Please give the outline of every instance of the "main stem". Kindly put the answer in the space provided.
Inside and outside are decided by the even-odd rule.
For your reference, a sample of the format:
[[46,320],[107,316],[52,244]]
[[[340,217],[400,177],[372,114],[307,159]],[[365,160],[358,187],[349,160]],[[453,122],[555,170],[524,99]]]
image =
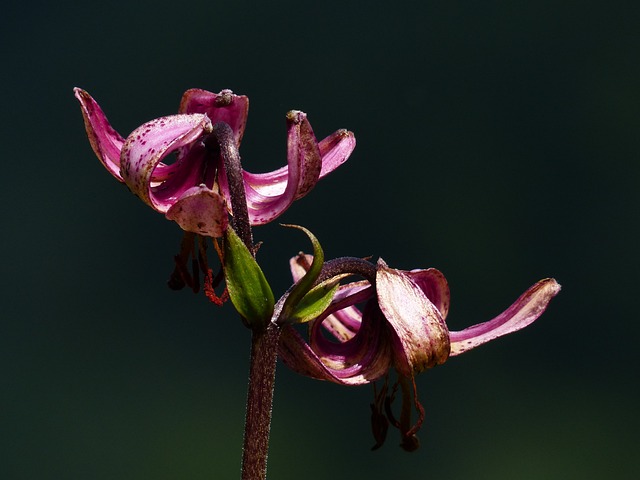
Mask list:
[[[280,329],[276,324],[270,323],[265,326],[257,326],[252,329],[252,337],[249,378],[243,447],[242,480],[266,480],[268,450],[276,366]],[[213,125],[213,131],[225,169],[233,214],[233,227],[254,257],[255,251],[248,212],[240,157],[231,127],[222,121]]]
[[243,449],[242,480],[265,480],[266,476],[268,449],[277,356],[280,330],[276,324],[270,324],[266,329],[252,332],[252,340],[248,391]]

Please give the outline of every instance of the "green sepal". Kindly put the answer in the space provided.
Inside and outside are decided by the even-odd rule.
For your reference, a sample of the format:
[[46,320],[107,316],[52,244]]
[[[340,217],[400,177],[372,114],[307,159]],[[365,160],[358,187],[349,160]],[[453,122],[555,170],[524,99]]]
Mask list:
[[[303,277],[293,286],[286,299],[278,319],[278,323],[294,323],[289,318],[293,312],[299,310],[297,306],[312,288],[314,283],[320,274],[324,261],[324,253],[318,240],[310,231],[302,226],[283,224],[284,227],[299,229],[307,235],[313,246],[313,260],[309,269]],[[316,303],[310,297],[310,304]]]
[[321,283],[313,288],[294,306],[293,310],[286,318],[286,323],[304,323],[316,318],[329,307],[339,286],[339,282],[334,280],[330,280]]
[[249,250],[232,228],[228,226],[224,239],[224,271],[226,284],[230,299],[238,312],[252,328],[266,326],[272,317],[275,303],[273,293],[262,270]]

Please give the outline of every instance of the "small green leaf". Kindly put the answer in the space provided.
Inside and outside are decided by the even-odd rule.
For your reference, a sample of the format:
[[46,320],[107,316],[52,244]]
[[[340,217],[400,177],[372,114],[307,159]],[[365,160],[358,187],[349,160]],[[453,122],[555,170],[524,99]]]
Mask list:
[[339,286],[337,281],[332,280],[322,283],[311,289],[293,309],[286,319],[287,323],[304,323],[316,318],[325,310],[329,307]]
[[289,317],[295,309],[297,311],[297,305],[310,290],[313,284],[320,274],[324,261],[324,253],[318,240],[310,231],[302,226],[283,224],[282,226],[298,229],[302,231],[307,235],[311,242],[313,247],[313,260],[310,268],[304,276],[294,285],[285,301],[279,317],[279,322],[283,321],[289,323]]
[[266,326],[272,317],[275,302],[273,293],[260,267],[251,253],[232,228],[228,226],[224,239],[224,267],[225,279],[230,298],[236,309],[251,327]]

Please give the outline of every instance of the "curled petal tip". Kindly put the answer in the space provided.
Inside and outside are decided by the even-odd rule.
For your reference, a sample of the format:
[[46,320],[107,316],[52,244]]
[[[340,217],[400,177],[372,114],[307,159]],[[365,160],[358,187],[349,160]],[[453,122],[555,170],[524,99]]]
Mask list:
[[347,161],[356,146],[356,141],[355,136],[352,132],[345,129],[340,129],[327,137],[320,141],[318,145],[322,159],[322,166],[320,174],[321,179]]
[[307,116],[304,112],[296,110],[292,110],[287,113],[286,117],[287,121],[297,124],[305,120]]
[[80,104],[86,132],[92,148],[99,160],[103,165],[118,181],[123,182],[123,178],[120,174],[120,154],[124,141],[123,137],[112,128],[106,116],[96,101],[90,96],[88,92],[78,87],[74,87],[74,95]]
[[561,286],[552,278],[548,278],[539,281],[522,294],[509,308],[492,320],[472,326],[458,332],[450,331],[451,347],[451,356],[458,355],[497,338],[517,331],[531,324],[544,313],[549,303],[561,290]]
[[158,118],[144,124],[132,132],[122,146],[120,172],[129,189],[146,203],[159,212],[166,213],[176,199],[172,197],[171,190],[152,187],[152,182],[171,180],[169,172],[175,170],[175,166],[180,164],[180,157],[175,164],[170,166],[163,163],[164,159],[172,153],[178,151],[183,147],[192,145],[205,134],[211,133],[213,127],[206,114],[179,114],[170,116]]
[[219,107],[229,106],[233,103],[234,99],[234,95],[232,90],[228,89],[223,89],[218,95],[215,100],[215,105]]

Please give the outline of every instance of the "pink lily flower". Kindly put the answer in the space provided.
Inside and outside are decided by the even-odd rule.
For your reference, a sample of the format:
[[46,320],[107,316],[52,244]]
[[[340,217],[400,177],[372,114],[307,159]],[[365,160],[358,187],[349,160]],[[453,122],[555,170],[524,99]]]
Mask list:
[[[226,174],[213,131],[216,123],[223,122],[229,125],[233,133],[234,149],[239,148],[244,132],[248,110],[248,97],[233,94],[230,90],[224,90],[217,94],[198,89],[187,90],[182,97],[178,114],[155,119],[140,126],[125,139],[112,128],[100,106],[86,91],[75,87],[75,96],[79,100],[89,141],[98,159],[109,172],[152,208],[178,223],[186,231],[213,237],[220,237],[227,226],[231,203]],[[296,200],[306,195],[318,181],[346,161],[355,147],[355,136],[350,132],[340,129],[318,143],[304,112],[292,111],[287,116],[288,145],[286,166],[272,172],[256,174],[243,171],[249,219],[252,225],[265,224],[278,217]],[[175,161],[168,160],[175,154]]]
[[[449,331],[445,321],[449,308],[450,294],[447,282],[443,274],[434,268],[405,271],[390,268],[380,259],[375,268],[375,278],[341,285],[337,291],[329,308],[309,324],[308,342],[291,326],[283,326],[280,347],[280,355],[284,362],[294,370],[306,376],[345,385],[360,385],[370,383],[387,376],[390,369],[394,368],[398,374],[398,381],[389,395],[386,383],[372,405],[372,420],[378,449],[386,436],[387,420],[401,431],[403,449],[412,450],[418,447],[417,432],[424,417],[424,411],[417,398],[414,376],[447,360],[497,338],[519,330],[531,324],[544,312],[549,302],[560,290],[560,285],[553,279],[543,279],[529,288],[505,311],[493,319],[467,328],[461,331]],[[301,254],[290,261],[293,276],[296,281],[303,276],[311,262],[312,256]],[[403,398],[402,412],[399,420],[395,419],[389,407],[400,385]],[[419,417],[415,425],[410,422],[411,404],[415,405]],[[364,302],[364,310],[360,311],[355,305]],[[329,333],[332,339],[323,334],[322,329]]]

